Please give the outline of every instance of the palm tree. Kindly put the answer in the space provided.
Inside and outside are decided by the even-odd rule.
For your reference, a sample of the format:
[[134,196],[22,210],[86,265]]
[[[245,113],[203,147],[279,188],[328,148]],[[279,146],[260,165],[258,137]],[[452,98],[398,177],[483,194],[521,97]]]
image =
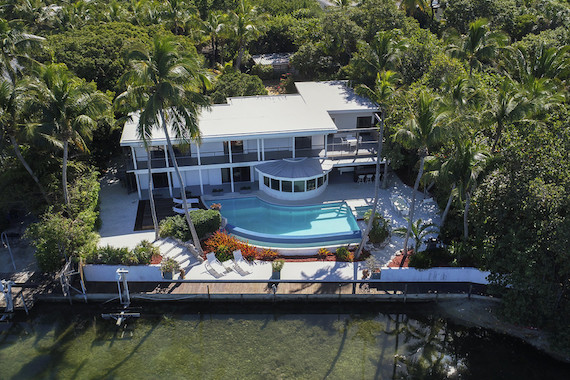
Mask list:
[[162,5],[162,20],[172,32],[177,35],[186,34],[188,25],[197,15],[197,9],[182,0],[165,0]]
[[532,106],[519,88],[516,83],[506,77],[502,82],[498,90],[488,101],[488,108],[483,115],[484,119],[495,124],[495,134],[494,141],[492,145],[492,150],[495,151],[501,137],[505,125],[514,122],[523,120],[529,113]]
[[4,79],[0,79],[0,124],[2,128],[2,135],[6,134],[16,156],[37,185],[46,203],[50,203],[45,190],[38,178],[22,155],[20,150],[20,146],[18,141],[16,135],[23,120],[21,120],[21,111],[22,105],[18,94],[24,92],[25,88],[15,89],[11,81]]
[[63,150],[62,175],[62,186],[64,202],[69,206],[69,199],[67,185],[67,169],[70,143],[83,151],[87,150],[85,140],[91,137],[91,133],[97,124],[97,120],[102,119],[109,112],[111,104],[108,96],[97,90],[93,82],[89,83],[73,75],[64,64],[52,64],[40,67],[37,78],[30,79],[27,83],[28,89],[27,100],[41,118],[40,127],[41,135],[53,144]]
[[209,37],[213,55],[213,65],[217,62],[218,50],[218,43],[220,34],[222,33],[225,26],[223,22],[224,19],[222,14],[219,12],[210,12],[206,20],[202,22],[201,28],[203,33]]
[[493,32],[489,30],[487,19],[479,19],[469,24],[468,34],[464,38],[460,47],[452,45],[450,50],[452,54],[468,61],[470,69],[469,72],[470,77],[474,68],[480,69],[484,62],[494,58],[499,48],[508,43],[508,38],[503,32]]
[[447,116],[447,112],[443,111],[438,104],[438,100],[427,92],[423,91],[419,96],[416,112],[412,113],[406,124],[395,133],[395,138],[401,142],[406,148],[416,149],[420,158],[419,163],[419,168],[414,187],[410,208],[407,232],[405,236],[404,245],[404,255],[402,263],[406,260],[408,240],[411,230],[415,207],[416,193],[423,174],[425,157],[429,155],[429,149],[440,143],[443,139],[445,130],[443,124]]
[[199,140],[200,134],[198,123],[198,116],[201,109],[209,104],[207,98],[201,94],[203,88],[209,86],[209,79],[202,73],[197,55],[185,55],[181,53],[180,46],[173,37],[158,37],[154,38],[153,49],[149,52],[144,49],[135,48],[130,51],[127,58],[131,69],[123,76],[122,81],[128,85],[127,91],[119,96],[126,101],[131,103],[133,107],[140,109],[139,130],[150,131],[155,128],[161,128],[166,137],[168,150],[173,163],[178,180],[186,218],[196,249],[201,252],[200,242],[189,214],[184,183],[175,155],[170,135],[174,132],[175,137],[187,141],[191,139]]
[[[413,223],[411,223],[411,233],[414,239],[414,250],[417,254],[420,244],[428,234],[434,233],[438,231],[438,226],[433,223],[424,223],[422,219],[418,219]],[[394,233],[399,235],[404,236],[408,233],[408,229],[405,227],[400,227],[396,229],[395,228]],[[403,265],[406,257],[404,255],[401,265]],[[407,218],[405,219],[409,222],[411,219]]]
[[488,161],[489,155],[484,147],[473,143],[468,139],[457,144],[455,153],[452,164],[453,168],[458,179],[458,185],[459,193],[462,194],[465,202],[464,211],[464,240],[468,239],[468,215],[471,196],[476,187],[478,178],[483,171]]
[[391,31],[379,31],[369,45],[371,49],[371,55],[367,60],[368,64],[374,68],[378,73],[384,71],[395,68],[400,51],[406,47],[401,41],[397,41],[395,34]]
[[46,203],[49,203],[47,195],[39,180],[21,153],[19,143],[16,136],[21,120],[21,103],[19,94],[24,93],[26,90],[19,85],[18,60],[23,61],[27,59],[25,51],[32,47],[36,46],[44,40],[44,38],[27,33],[17,28],[14,24],[0,18],[0,68],[6,77],[0,81],[0,118],[3,134],[5,133],[10,141],[16,156],[37,185]]
[[[396,73],[391,71],[378,73],[374,90],[365,85],[361,85],[356,88],[357,93],[368,97],[379,105],[380,113],[380,120],[378,142],[376,165],[374,190],[375,190],[372,210],[376,213],[378,202],[380,167],[380,163],[382,152],[384,129],[385,113],[387,106],[387,102],[392,96],[397,79]],[[358,258],[362,250],[364,245],[371,230],[374,218],[370,217],[368,222],[356,255]],[[383,180],[383,186],[385,186],[386,180],[386,174]],[[385,167],[388,165],[385,162]]]
[[562,74],[566,72],[570,69],[570,60],[567,55],[570,51],[570,45],[566,45],[561,47],[553,47],[547,48],[541,43],[534,52],[521,47],[509,50],[511,52],[510,57],[507,57],[507,66],[506,71],[517,77],[517,80],[524,82],[530,77],[535,78],[548,78],[552,79],[557,78]]
[[240,1],[237,11],[229,13],[229,21],[226,26],[229,33],[236,40],[238,47],[238,54],[236,62],[236,68],[239,72],[241,65],[246,46],[249,41],[257,37],[261,32],[262,25],[261,22],[264,16],[257,13],[257,9],[249,4],[244,0],[240,0]]

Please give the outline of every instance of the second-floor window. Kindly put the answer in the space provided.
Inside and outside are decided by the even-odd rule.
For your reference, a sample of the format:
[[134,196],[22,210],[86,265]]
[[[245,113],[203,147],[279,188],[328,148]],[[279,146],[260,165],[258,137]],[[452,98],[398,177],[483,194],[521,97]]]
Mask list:
[[[232,155],[244,153],[244,146],[243,141],[239,140],[241,141],[231,141],[231,147]],[[229,154],[228,142],[226,141],[222,144],[224,144],[224,154]]]
[[357,117],[357,128],[370,128],[372,125],[372,117],[366,116],[368,117]]

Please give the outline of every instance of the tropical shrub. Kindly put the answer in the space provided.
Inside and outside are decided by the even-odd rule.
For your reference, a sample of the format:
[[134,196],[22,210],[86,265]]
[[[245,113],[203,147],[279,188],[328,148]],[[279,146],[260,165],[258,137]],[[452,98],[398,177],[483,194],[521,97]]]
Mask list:
[[213,102],[218,104],[222,103],[226,103],[226,99],[229,97],[258,95],[267,95],[267,91],[264,86],[261,80],[258,76],[237,72],[229,72],[217,77],[214,83],[211,97]]
[[335,255],[338,262],[339,261],[352,262],[353,260],[353,256],[352,252],[349,251],[347,247],[343,246],[337,248]]
[[[389,222],[378,213],[376,213],[372,223],[372,227],[369,234],[369,238],[370,242],[375,243],[382,243],[389,235]],[[365,222],[368,222],[371,214],[371,209],[365,213],[364,218]]]
[[180,270],[180,266],[178,262],[172,258],[168,258],[162,262],[161,265],[161,270],[163,273],[172,272],[172,273],[176,272]]
[[45,214],[40,217],[40,221],[29,226],[24,236],[31,240],[31,244],[36,248],[35,256],[40,270],[44,272],[54,272],[60,269],[68,257],[76,257],[83,254],[87,254],[95,250],[98,238],[97,234],[93,230],[93,224],[87,222],[80,218],[76,219],[67,218],[60,212],[52,212],[53,208],[48,208]]
[[[233,251],[240,250],[244,259],[251,261],[257,257],[258,253],[257,248],[239,240],[235,237],[231,236],[224,232],[216,231],[209,239],[204,242],[206,252],[223,252],[223,257],[227,257],[226,260],[233,258]],[[230,255],[225,256],[227,251]],[[216,257],[221,260],[217,253]]]
[[266,248],[261,251],[259,255],[260,259],[265,260],[273,260],[279,256],[279,254],[278,252],[268,248]]
[[320,248],[317,253],[317,257],[324,260],[327,256],[331,255],[331,253],[328,249],[324,248]]
[[260,79],[264,80],[271,79],[274,75],[273,69],[272,65],[268,65],[256,64],[252,67],[251,72],[251,74],[254,75],[258,76]]
[[160,252],[159,248],[155,246],[147,240],[142,240],[133,250],[133,254],[137,261],[141,264],[146,264],[150,263],[153,256],[159,256]]
[[[218,210],[209,209],[211,210],[198,210],[190,211],[190,216],[195,227],[199,239],[203,239],[220,228],[221,224],[221,216]],[[184,216],[182,215],[174,215],[176,216],[166,218],[161,221],[159,225],[159,235],[162,237],[173,237],[183,241],[187,241],[192,239],[192,237]]]
[[273,261],[271,265],[272,265],[272,271],[275,272],[280,272],[282,269],[284,265],[285,261],[284,259],[277,259]]
[[235,246],[221,244],[216,248],[215,253],[215,255],[218,260],[222,262],[232,259],[233,259],[233,253]]

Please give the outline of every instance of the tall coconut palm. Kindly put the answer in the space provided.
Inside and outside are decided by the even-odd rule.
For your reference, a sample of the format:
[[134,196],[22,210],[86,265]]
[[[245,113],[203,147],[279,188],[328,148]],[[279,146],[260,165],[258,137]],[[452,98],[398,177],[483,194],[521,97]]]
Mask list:
[[19,98],[18,93],[25,91],[25,88],[15,89],[11,80],[0,79],[0,127],[2,131],[1,135],[6,135],[13,149],[14,153],[38,187],[46,203],[50,203],[47,194],[44,188],[41,184],[37,176],[23,156],[20,150],[20,145],[16,137],[23,121],[21,117],[22,112],[22,103]]
[[27,100],[40,116],[40,133],[53,144],[63,150],[62,175],[62,186],[64,202],[69,205],[69,198],[67,186],[67,171],[70,143],[82,151],[87,151],[85,140],[90,138],[93,130],[96,126],[98,120],[104,118],[110,110],[111,102],[107,95],[97,90],[93,82],[87,82],[73,75],[64,64],[52,64],[40,67],[36,78],[30,79],[27,83]]
[[244,0],[240,0],[237,10],[229,14],[229,20],[226,26],[229,35],[234,38],[238,46],[238,53],[236,61],[236,68],[239,72],[247,43],[261,34],[262,26],[262,21],[265,16],[258,14],[257,9]]
[[463,39],[459,46],[450,44],[450,52],[455,56],[467,60],[470,68],[469,73],[471,77],[473,69],[480,69],[483,63],[496,57],[498,49],[503,46],[508,42],[508,38],[504,33],[491,31],[488,27],[488,21],[485,19],[479,19],[469,24],[468,34]]
[[[395,85],[397,81],[397,77],[396,72],[388,71],[386,72],[378,73],[374,90],[365,85],[361,85],[356,88],[358,94],[366,96],[378,104],[380,111],[380,117],[378,142],[375,177],[374,190],[373,213],[377,209],[379,188],[380,166],[380,161],[382,157],[382,152],[384,129],[385,113],[388,105],[387,103],[392,96],[395,90]],[[362,251],[363,247],[366,242],[372,226],[373,218],[371,217],[368,222],[356,255],[357,258]],[[386,177],[384,175],[383,184],[385,185]],[[388,165],[385,162],[385,167]]]
[[412,149],[416,149],[419,156],[419,170],[415,181],[410,208],[407,231],[404,242],[404,257],[402,261],[402,265],[406,258],[408,250],[408,240],[412,226],[411,226],[414,215],[417,190],[424,171],[424,161],[429,153],[429,149],[434,147],[443,140],[446,130],[444,124],[448,114],[439,107],[438,99],[424,91],[420,93],[415,112],[411,113],[409,119],[395,134],[395,138],[399,141],[406,147]]
[[26,52],[29,49],[40,44],[44,38],[27,33],[21,30],[14,24],[0,18],[0,69],[4,75],[4,79],[1,79],[0,86],[0,127],[9,140],[16,156],[37,185],[46,203],[49,203],[47,195],[37,176],[33,171],[21,153],[17,136],[20,123],[21,109],[21,103],[19,93],[25,93],[25,89],[20,86],[19,77],[20,77],[18,60],[23,61],[28,59]]
[[197,18],[197,9],[195,8],[187,2],[182,0],[165,0],[162,5],[162,22],[176,35],[186,34],[188,31],[188,26],[193,19]]
[[507,78],[504,78],[497,92],[491,95],[491,97],[487,100],[488,106],[487,110],[483,114],[485,120],[487,120],[495,126],[495,135],[492,147],[494,152],[502,135],[502,131],[507,124],[522,120],[531,112],[532,105],[524,95],[524,92],[520,89],[518,84]]
[[465,203],[464,208],[464,240],[468,240],[468,218],[471,196],[476,187],[478,178],[484,169],[489,158],[487,151],[484,146],[473,143],[469,140],[460,141],[456,146],[456,150],[451,164],[458,180],[458,189]]
[[201,27],[202,31],[210,40],[212,51],[213,57],[212,62],[213,66],[218,60],[218,47],[219,39],[225,27],[223,13],[211,11],[208,15],[207,19],[202,22]]
[[160,128],[166,137],[168,150],[173,163],[178,180],[186,219],[193,238],[195,248],[201,253],[200,242],[189,214],[184,183],[176,158],[170,136],[173,132],[175,137],[184,141],[199,140],[200,134],[198,123],[198,116],[201,109],[208,106],[208,99],[202,95],[202,90],[205,86],[209,86],[209,81],[201,69],[197,55],[191,55],[183,54],[179,45],[173,37],[155,37],[151,52],[143,48],[135,48],[128,53],[128,61],[131,69],[123,76],[122,81],[129,86],[125,92],[118,97],[131,102],[134,107],[140,107],[139,124],[139,129],[151,131],[155,128]]

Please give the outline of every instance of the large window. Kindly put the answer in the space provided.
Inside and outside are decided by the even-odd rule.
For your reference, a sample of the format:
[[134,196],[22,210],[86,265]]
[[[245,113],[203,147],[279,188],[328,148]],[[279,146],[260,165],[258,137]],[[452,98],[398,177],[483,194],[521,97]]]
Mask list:
[[[251,171],[250,167],[233,167],[233,182],[251,182]],[[221,168],[222,183],[231,183],[230,174],[231,173],[230,168]]]
[[302,181],[294,181],[294,192],[304,192],[305,190],[305,182],[304,180]]
[[272,177],[271,182],[271,189],[279,191],[280,189],[280,181],[277,179],[273,179]]
[[[241,141],[231,141],[231,146],[232,154],[236,154],[243,153],[244,151],[244,146],[243,141],[239,140]],[[224,154],[229,154],[228,142],[224,141],[223,143],[224,147]]]
[[370,128],[372,125],[372,117],[357,117],[357,128]]
[[282,191],[285,192],[292,192],[293,190],[292,185],[292,181],[284,181],[286,180],[282,181]]
[[310,191],[315,189],[316,187],[316,179],[311,179],[307,181],[307,191]]

